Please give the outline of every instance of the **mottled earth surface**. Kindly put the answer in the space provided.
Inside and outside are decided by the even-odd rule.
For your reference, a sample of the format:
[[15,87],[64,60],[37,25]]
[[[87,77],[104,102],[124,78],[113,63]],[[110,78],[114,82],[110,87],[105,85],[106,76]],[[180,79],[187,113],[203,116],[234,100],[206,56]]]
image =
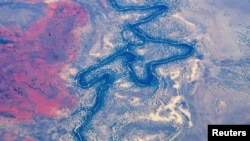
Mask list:
[[207,124],[250,124],[250,92],[250,16],[250,4],[249,0],[241,0],[241,2],[230,0],[211,1],[207,0],[100,0],[8,0],[0,2],[0,141],[161,141],[207,141]]

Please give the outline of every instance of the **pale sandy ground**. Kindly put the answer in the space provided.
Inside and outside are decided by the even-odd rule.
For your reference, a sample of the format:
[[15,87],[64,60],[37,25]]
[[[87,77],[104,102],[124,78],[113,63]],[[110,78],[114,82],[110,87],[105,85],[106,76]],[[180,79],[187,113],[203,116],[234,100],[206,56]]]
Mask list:
[[189,102],[192,108],[191,110],[194,127],[189,129],[183,137],[187,136],[191,137],[190,140],[206,140],[206,132],[207,124],[249,124],[250,116],[249,110],[247,110],[250,105],[250,97],[249,92],[250,88],[249,77],[249,69],[250,65],[249,63],[250,43],[249,45],[250,37],[249,30],[250,22],[250,17],[248,16],[250,3],[248,0],[237,1],[233,0],[212,1],[206,0],[190,0],[190,7],[181,9],[183,10],[174,16],[186,23],[190,29],[194,31],[192,37],[197,38],[201,48],[198,50],[204,54],[204,59],[199,61],[201,67],[198,69],[200,76],[195,85],[195,89],[189,98]]

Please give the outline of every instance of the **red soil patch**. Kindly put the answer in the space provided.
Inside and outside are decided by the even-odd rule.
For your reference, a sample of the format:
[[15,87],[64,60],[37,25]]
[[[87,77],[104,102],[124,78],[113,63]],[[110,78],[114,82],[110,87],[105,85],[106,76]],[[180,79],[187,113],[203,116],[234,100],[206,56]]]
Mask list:
[[76,104],[76,100],[67,90],[67,86],[60,77],[59,74],[62,68],[72,62],[79,46],[76,42],[79,38],[73,32],[74,29],[81,26],[85,26],[88,21],[87,12],[78,4],[71,2],[59,2],[55,3],[49,4],[45,16],[37,21],[31,24],[27,31],[12,27],[0,28],[0,39],[5,39],[6,43],[0,43],[0,118],[6,118],[20,120],[31,120],[34,116],[51,117],[59,116],[57,110],[60,110],[74,107]]

